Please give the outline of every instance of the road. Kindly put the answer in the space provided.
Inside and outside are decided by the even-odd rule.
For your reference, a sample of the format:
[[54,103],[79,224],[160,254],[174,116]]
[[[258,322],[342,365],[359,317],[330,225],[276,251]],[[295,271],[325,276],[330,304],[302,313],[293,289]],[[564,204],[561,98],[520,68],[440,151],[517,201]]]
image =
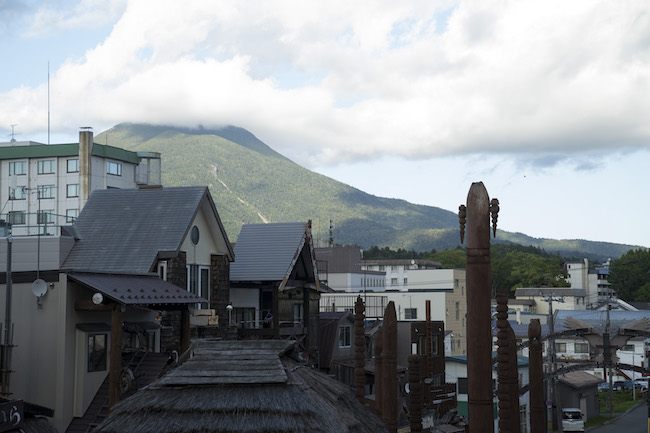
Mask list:
[[611,423],[598,428],[588,429],[588,433],[648,433],[648,408],[646,404],[637,407],[623,416],[620,417]]

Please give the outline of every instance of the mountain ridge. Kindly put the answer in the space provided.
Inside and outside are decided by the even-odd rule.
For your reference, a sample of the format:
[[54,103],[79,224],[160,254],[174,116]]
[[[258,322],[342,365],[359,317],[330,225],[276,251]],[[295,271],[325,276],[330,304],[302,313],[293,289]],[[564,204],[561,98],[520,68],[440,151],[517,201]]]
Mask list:
[[[460,244],[458,214],[437,207],[415,204],[399,199],[378,197],[304,168],[274,150],[245,129],[231,125],[211,129],[128,123],[121,123],[97,135],[95,142],[137,151],[152,151],[161,153],[163,186],[208,185],[230,239],[234,242],[243,223],[283,222],[312,220],[314,236],[318,239],[328,238],[329,220],[334,220],[334,241],[339,244],[354,244],[366,248],[374,245],[420,251],[438,250],[455,248]],[[531,237],[522,233],[514,233],[498,230],[494,242],[513,243],[536,246],[567,257],[588,257],[593,260],[604,260],[618,257],[636,246],[604,242],[574,239],[564,240]]]

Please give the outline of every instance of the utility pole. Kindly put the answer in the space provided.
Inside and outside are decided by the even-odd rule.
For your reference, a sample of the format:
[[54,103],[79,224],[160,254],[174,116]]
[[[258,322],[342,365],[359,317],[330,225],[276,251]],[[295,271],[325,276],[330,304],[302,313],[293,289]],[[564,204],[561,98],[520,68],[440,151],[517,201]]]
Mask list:
[[557,366],[555,348],[555,340],[552,336],[554,333],[554,315],[552,305],[553,301],[560,302],[565,302],[562,297],[556,298],[553,293],[546,296],[540,293],[543,301],[549,303],[549,317],[548,321],[550,338],[548,340],[547,360],[549,377],[547,384],[547,397],[553,403],[547,407],[547,425],[548,431],[553,431],[553,406],[555,406],[558,417],[558,426],[562,432],[561,420],[560,416],[561,413],[557,399],[556,378],[553,374],[557,370]]

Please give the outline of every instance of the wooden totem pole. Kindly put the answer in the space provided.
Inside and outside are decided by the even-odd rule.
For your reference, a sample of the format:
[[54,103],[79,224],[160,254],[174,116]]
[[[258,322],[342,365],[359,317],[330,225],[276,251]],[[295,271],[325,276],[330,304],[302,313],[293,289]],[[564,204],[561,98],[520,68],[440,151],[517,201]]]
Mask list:
[[531,433],[543,433],[546,431],[545,422],[545,415],[543,379],[542,349],[541,328],[539,319],[533,319],[529,324],[528,331],[529,343],[529,381],[530,403],[530,421]]
[[397,420],[398,416],[397,397],[397,323],[395,306],[393,301],[389,301],[385,312],[382,327],[382,365],[381,369],[382,381],[382,418],[388,431],[395,433],[397,432]]
[[467,258],[466,278],[467,282],[467,350],[468,372],[468,412],[470,433],[490,433],[494,431],[492,386],[492,369],[491,348],[492,344],[491,327],[491,302],[490,297],[491,287],[490,256],[490,214],[492,214],[492,226],[495,235],[499,200],[493,199],[491,203],[487,191],[482,182],[472,183],[467,198],[467,206],[461,205],[459,209],[461,244],[467,231],[467,240],[466,244]]
[[363,400],[365,393],[365,346],[364,335],[365,307],[361,296],[359,295],[355,304],[354,327],[354,335],[355,339],[354,344],[354,383],[355,395],[360,401]]

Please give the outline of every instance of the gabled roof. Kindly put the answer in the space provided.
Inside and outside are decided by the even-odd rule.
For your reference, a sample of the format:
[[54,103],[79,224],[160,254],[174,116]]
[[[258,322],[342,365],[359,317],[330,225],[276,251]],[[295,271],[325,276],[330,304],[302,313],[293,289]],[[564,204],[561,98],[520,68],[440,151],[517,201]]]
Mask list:
[[170,187],[154,189],[114,189],[94,191],[84,207],[75,223],[76,229],[81,235],[62,266],[62,270],[116,272],[121,273],[144,274],[152,272],[158,255],[166,253],[174,257],[178,252],[194,218],[202,205],[210,206],[215,216],[218,227],[215,231],[223,236],[231,261],[233,257],[233,252],[207,187],[196,187]]
[[271,224],[247,224],[243,226],[234,248],[236,259],[231,265],[230,272],[230,280],[242,282],[249,281],[282,281],[282,287],[290,275],[300,257],[310,262],[306,265],[311,269],[316,279],[317,275],[312,244],[309,240],[310,235],[310,227],[308,223],[273,223]]

